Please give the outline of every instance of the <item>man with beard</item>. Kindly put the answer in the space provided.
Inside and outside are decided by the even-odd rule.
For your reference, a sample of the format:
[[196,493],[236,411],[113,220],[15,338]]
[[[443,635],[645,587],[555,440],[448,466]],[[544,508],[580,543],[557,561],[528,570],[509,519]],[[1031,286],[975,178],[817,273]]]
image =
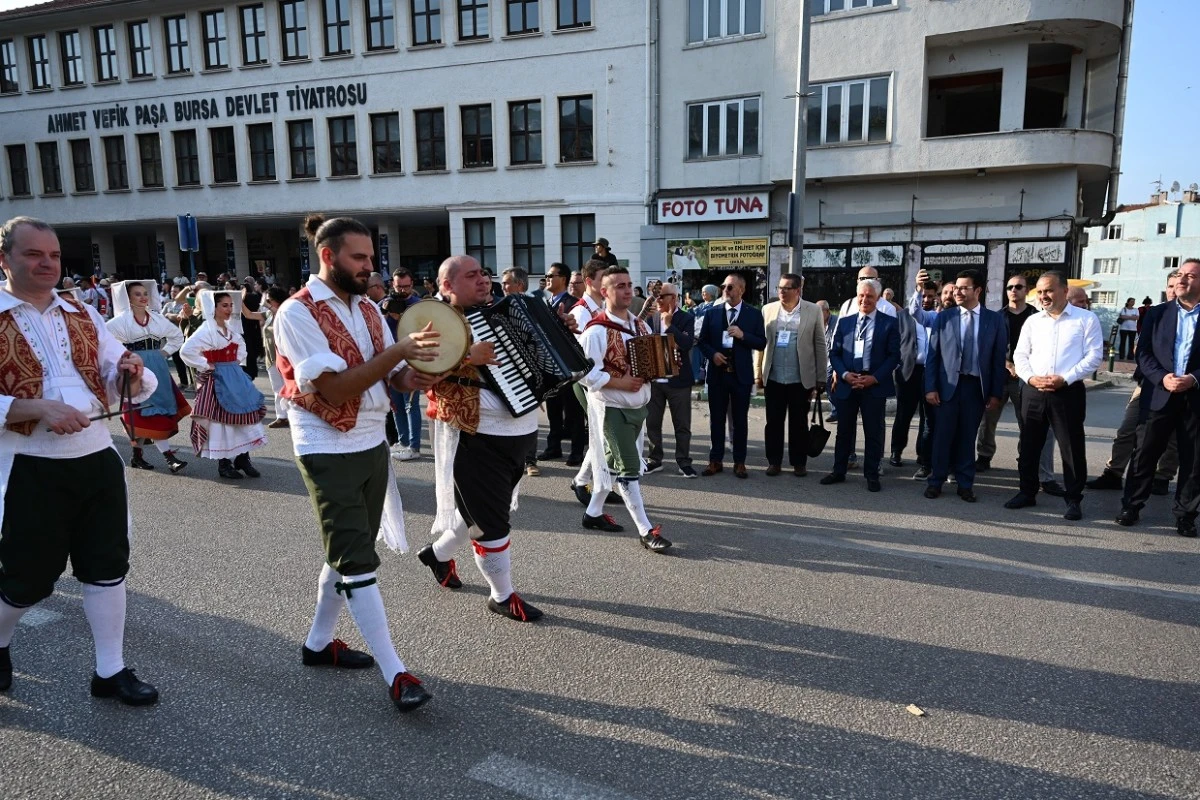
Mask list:
[[[435,358],[439,336],[427,328],[395,343],[378,307],[366,297],[374,251],[369,229],[355,219],[311,216],[304,221],[321,269],[304,288],[280,307],[273,325],[296,458],[318,519],[327,560],[319,578],[316,610],[310,632],[301,652],[304,665],[364,669],[376,662],[389,686],[389,697],[401,711],[411,711],[429,700],[431,696],[400,659],[392,642],[375,572],[381,562],[374,545],[378,532],[392,549],[406,550],[401,501],[391,470],[384,429],[389,406],[387,384],[402,392],[429,387],[433,380],[407,367],[405,361]],[[333,636],[340,611],[346,606],[373,655],[353,650]]]

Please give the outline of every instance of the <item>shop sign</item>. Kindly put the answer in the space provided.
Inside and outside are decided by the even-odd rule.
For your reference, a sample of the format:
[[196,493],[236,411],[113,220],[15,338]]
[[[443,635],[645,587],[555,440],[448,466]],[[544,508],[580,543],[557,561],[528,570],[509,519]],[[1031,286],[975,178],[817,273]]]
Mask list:
[[1008,265],[1062,265],[1066,264],[1067,242],[1064,240],[1048,241],[1008,242]]
[[746,238],[671,240],[667,240],[668,262],[672,270],[731,269],[768,266],[769,260],[769,239],[765,237]]
[[939,271],[946,269],[957,271],[970,268],[985,269],[987,264],[987,245],[980,242],[971,243],[953,243],[926,245],[922,247],[921,267],[928,272]]
[[658,223],[668,223],[762,219],[769,217],[769,200],[767,192],[752,192],[686,197],[658,198]]

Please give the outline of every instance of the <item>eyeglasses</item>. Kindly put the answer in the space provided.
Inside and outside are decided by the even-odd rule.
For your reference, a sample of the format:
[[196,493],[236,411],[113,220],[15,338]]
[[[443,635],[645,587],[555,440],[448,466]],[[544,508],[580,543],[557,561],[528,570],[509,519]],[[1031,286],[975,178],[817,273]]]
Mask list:
[[965,293],[970,291],[974,291],[977,287],[969,286],[966,287],[957,285],[953,287],[956,293]]
[[1009,291],[1027,290],[1027,287],[1023,285],[1009,285],[1005,288]]
[[800,288],[796,286],[785,285],[781,285],[777,287],[777,291],[796,291]]
[[724,285],[721,287],[723,291],[729,291],[733,290],[737,288],[735,285]]

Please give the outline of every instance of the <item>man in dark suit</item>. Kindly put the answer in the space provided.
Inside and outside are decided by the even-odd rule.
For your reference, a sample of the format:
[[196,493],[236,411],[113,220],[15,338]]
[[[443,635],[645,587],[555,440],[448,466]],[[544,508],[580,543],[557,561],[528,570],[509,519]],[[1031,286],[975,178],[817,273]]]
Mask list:
[[[568,466],[580,466],[587,446],[587,434],[585,426],[585,416],[581,406],[572,398],[566,398],[559,393],[545,399],[545,407],[549,425],[546,449],[536,455],[538,460],[553,460],[563,457],[561,441],[567,438],[570,443],[570,451],[566,459]],[[554,311],[563,317],[578,301],[568,290],[571,274],[570,269],[560,262],[554,262],[547,269],[547,288],[550,293],[549,304]]]
[[975,503],[973,484],[976,471],[975,441],[985,408],[994,410],[1001,404],[1006,384],[1007,327],[998,313],[984,308],[981,302],[986,280],[978,270],[964,270],[955,277],[956,308],[941,311],[931,321],[925,378],[925,400],[937,409],[938,423],[934,431],[932,469],[924,494],[929,499],[937,498],[950,471],[955,473],[959,498]]
[[765,349],[766,343],[764,323],[759,310],[742,301],[746,283],[740,275],[730,272],[723,281],[722,290],[725,302],[716,304],[705,313],[697,345],[712,364],[707,377],[710,411],[710,462],[702,474],[710,477],[722,471],[725,451],[725,428],[727,415],[732,411],[734,476],[745,479],[748,474],[745,467],[748,431],[748,416],[751,390],[754,382],[753,351]]
[[895,394],[893,374],[900,359],[900,335],[897,319],[876,310],[882,287],[876,279],[859,281],[857,294],[858,314],[843,314],[839,319],[829,349],[833,399],[839,418],[834,457],[834,470],[819,481],[824,485],[844,482],[850,454],[854,450],[858,415],[862,414],[865,444],[863,469],[869,491],[880,492],[880,468],[884,450],[886,399]]
[[1145,315],[1136,354],[1138,366],[1142,374],[1142,411],[1148,411],[1143,440],[1135,453],[1125,485],[1123,509],[1116,521],[1123,526],[1135,525],[1152,490],[1156,466],[1172,436],[1177,437],[1180,470],[1178,478],[1174,510],[1179,536],[1197,537],[1196,519],[1200,506],[1200,465],[1197,461],[1200,431],[1200,353],[1196,346],[1197,321],[1200,317],[1200,260],[1188,259],[1180,268],[1174,301],[1153,306]]

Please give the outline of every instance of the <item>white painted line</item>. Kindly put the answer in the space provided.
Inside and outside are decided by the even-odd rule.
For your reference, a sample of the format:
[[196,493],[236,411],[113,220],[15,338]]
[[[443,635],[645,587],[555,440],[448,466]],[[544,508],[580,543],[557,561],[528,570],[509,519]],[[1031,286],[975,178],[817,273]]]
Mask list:
[[471,779],[494,786],[533,800],[636,800],[630,796],[598,785],[588,783],[561,772],[537,766],[494,752],[470,769],[466,775]]
[[55,622],[63,618],[63,614],[52,610],[35,607],[28,610],[21,618],[19,624],[31,627],[39,627],[46,624]]

